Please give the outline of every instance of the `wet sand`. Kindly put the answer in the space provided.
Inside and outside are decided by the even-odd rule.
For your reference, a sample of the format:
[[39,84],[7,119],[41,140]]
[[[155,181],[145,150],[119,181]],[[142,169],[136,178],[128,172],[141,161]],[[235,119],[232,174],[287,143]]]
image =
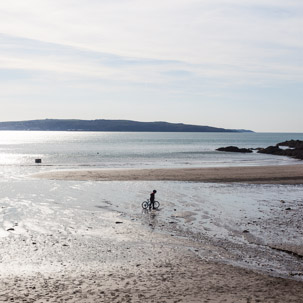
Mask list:
[[[66,209],[53,202],[41,204],[40,209],[29,200],[25,213],[29,216],[17,223],[11,218],[12,231],[4,231],[10,235],[0,238],[0,302],[114,302],[189,302],[247,302],[303,302],[303,285],[301,279],[302,271],[288,277],[277,277],[256,271],[210,260],[210,257],[217,248],[209,244],[199,242],[178,234],[173,227],[165,232],[156,228],[153,223],[145,224],[134,218],[102,208],[87,211],[74,208]],[[143,180],[160,180],[210,182],[239,182],[258,183],[303,184],[303,164],[294,166],[213,168],[121,170],[61,171],[39,174],[39,178],[62,180],[96,180],[100,181]],[[36,213],[32,221],[33,209]],[[23,198],[22,207],[26,204]]]
[[149,169],[105,170],[84,170],[62,171],[56,171],[38,174],[36,177],[48,179],[65,180],[84,180],[107,181],[166,181],[182,181],[205,182],[218,182],[222,183],[237,182],[260,184],[303,184],[303,163],[296,165],[266,166],[236,167],[201,168],[181,168]]
[[[203,245],[169,234],[159,234],[151,228],[145,228],[135,222],[130,222],[125,218],[117,216],[106,216],[99,211],[85,213],[74,210],[72,215],[77,218],[77,222],[69,221],[65,231],[54,228],[51,232],[39,233],[29,230],[21,235],[13,234],[4,240],[7,244],[1,246],[2,266],[0,270],[0,302],[71,302],[75,303],[104,302],[172,302],[228,302],[302,302],[303,296],[302,282],[274,277],[225,264],[205,260],[197,254],[210,254],[213,247]],[[54,214],[53,222],[59,213]],[[19,231],[17,226],[15,232]]]

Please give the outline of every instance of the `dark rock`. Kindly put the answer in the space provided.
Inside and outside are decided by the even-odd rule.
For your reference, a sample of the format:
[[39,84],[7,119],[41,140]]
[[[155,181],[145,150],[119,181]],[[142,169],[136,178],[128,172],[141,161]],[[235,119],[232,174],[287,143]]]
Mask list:
[[244,230],[243,233],[249,233],[249,230]]
[[277,155],[283,155],[284,150],[280,149],[279,146],[271,146],[258,150],[258,153],[270,154]]
[[303,149],[288,149],[286,150],[285,151],[285,155],[291,157],[301,160],[303,160]]
[[289,207],[284,210],[291,210],[291,208]]
[[247,153],[252,153],[252,149],[243,148],[239,148],[235,146],[230,146],[226,147],[221,147],[215,150],[220,151],[230,152]]
[[118,221],[114,222],[117,224],[122,224],[124,222]]
[[285,141],[277,144],[279,146],[286,146],[291,148],[302,149],[303,149],[303,141],[299,140],[287,140],[289,141]]
[[[275,155],[286,156],[291,157],[297,159],[303,160],[303,141],[297,140],[289,140],[291,141],[287,141],[279,143],[275,146],[271,146],[259,150],[258,153],[270,154]],[[285,146],[292,147],[289,149],[282,149],[278,146]]]

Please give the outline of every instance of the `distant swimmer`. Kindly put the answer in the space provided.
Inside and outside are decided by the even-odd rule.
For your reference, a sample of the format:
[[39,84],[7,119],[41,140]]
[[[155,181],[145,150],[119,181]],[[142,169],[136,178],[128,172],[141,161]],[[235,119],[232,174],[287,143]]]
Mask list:
[[154,190],[153,191],[150,195],[150,208],[155,209],[155,203],[154,205],[155,201],[155,195],[157,192],[158,191]]

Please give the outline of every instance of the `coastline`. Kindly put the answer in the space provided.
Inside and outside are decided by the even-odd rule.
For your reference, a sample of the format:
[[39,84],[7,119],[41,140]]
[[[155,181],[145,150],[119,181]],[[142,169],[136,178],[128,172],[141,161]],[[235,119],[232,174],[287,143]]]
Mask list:
[[203,168],[169,168],[147,169],[122,169],[108,170],[104,169],[92,170],[72,170],[52,171],[44,173],[35,174],[34,177],[45,179],[60,180],[89,181],[184,181],[199,182],[222,183],[229,183],[233,182],[257,184],[303,184],[303,164],[298,164],[294,165],[266,166],[221,167]]

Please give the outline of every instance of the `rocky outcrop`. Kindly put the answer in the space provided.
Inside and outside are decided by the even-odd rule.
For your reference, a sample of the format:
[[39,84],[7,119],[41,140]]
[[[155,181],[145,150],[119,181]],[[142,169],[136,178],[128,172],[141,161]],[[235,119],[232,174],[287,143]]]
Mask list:
[[[215,150],[219,151],[232,152],[246,153],[250,153],[254,150],[257,150],[257,153],[269,154],[273,155],[286,156],[301,160],[303,160],[303,141],[299,140],[290,140],[288,141],[281,142],[273,146],[269,146],[265,148],[255,148],[257,149],[249,148],[239,148],[235,146],[221,147]],[[288,148],[279,148],[283,146],[284,147],[290,147]]]
[[271,146],[264,148],[262,148],[258,149],[258,153],[270,154],[275,155],[285,155],[283,154],[285,150],[284,150],[280,148],[276,145],[277,146]]
[[[275,146],[269,146],[269,147],[258,150],[258,153],[270,154],[274,155],[278,155],[291,157],[297,159],[303,160],[303,141],[297,140],[288,140],[290,141],[286,141],[279,143]],[[280,146],[281,146],[291,147],[287,149],[281,149]]]
[[230,146],[226,147],[221,147],[215,150],[220,151],[230,152],[247,153],[252,153],[252,149],[243,148],[239,148],[235,146]]
[[299,149],[303,149],[303,141],[299,140],[288,140],[290,141],[285,141],[277,144],[277,146],[286,146],[292,148]]

